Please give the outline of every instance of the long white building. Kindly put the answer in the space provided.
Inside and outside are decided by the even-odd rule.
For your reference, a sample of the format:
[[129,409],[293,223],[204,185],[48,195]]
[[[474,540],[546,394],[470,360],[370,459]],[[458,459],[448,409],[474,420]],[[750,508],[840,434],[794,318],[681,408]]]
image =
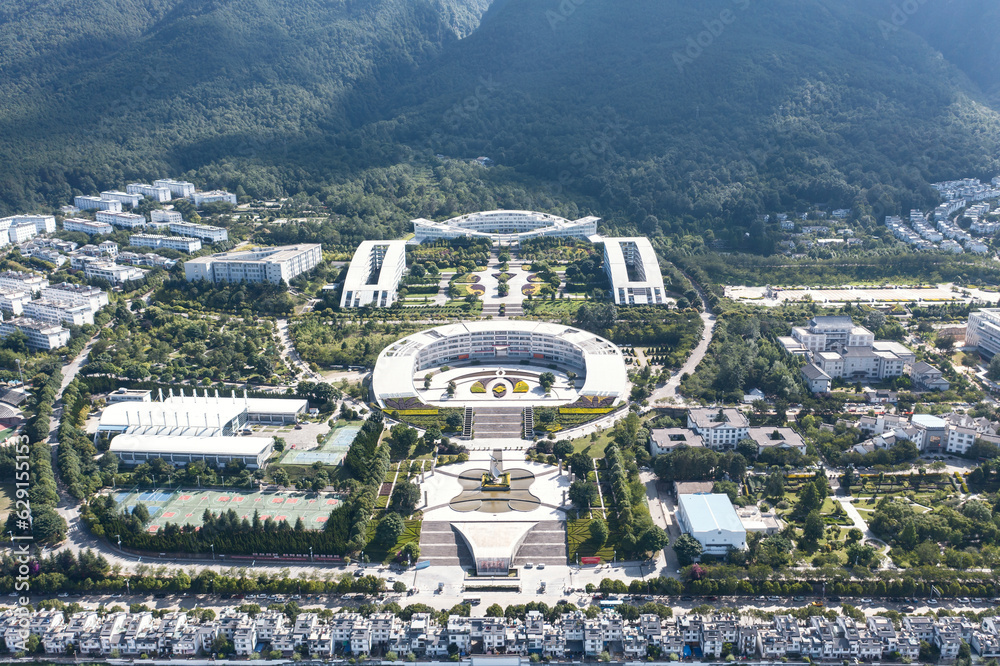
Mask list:
[[115,227],[126,229],[132,229],[145,227],[147,223],[145,216],[137,214],[124,212],[100,211],[95,214],[95,218],[97,222],[109,224]]
[[16,244],[24,243],[37,235],[37,229],[33,223],[11,226],[8,230],[8,236],[11,243]]
[[104,235],[111,234],[114,230],[110,223],[77,218],[68,218],[63,221],[63,226],[64,230],[82,232],[91,235]]
[[2,271],[0,274],[0,289],[4,290],[19,291],[26,291],[32,294],[36,294],[49,285],[48,281],[44,276],[17,271]]
[[106,261],[91,261],[84,266],[84,275],[89,279],[102,279],[107,281],[112,285],[117,286],[131,280],[142,280],[146,273],[140,269],[130,266],[122,265]]
[[42,298],[23,304],[23,313],[26,317],[50,324],[77,325],[94,324],[94,313],[87,304]]
[[124,192],[113,190],[100,192],[100,197],[105,200],[116,200],[120,202],[124,205],[128,205],[134,208],[145,198],[140,194]]
[[224,468],[231,460],[243,463],[247,469],[263,469],[273,451],[274,441],[272,437],[255,437],[221,436],[212,437],[210,443],[202,437],[186,435],[149,435],[124,433],[116,436],[110,441],[110,449],[126,466],[134,466],[159,458],[177,467],[186,465],[192,462],[201,461],[218,468]]
[[233,205],[237,205],[237,199],[235,195],[226,191],[220,190],[215,190],[204,192],[195,192],[191,197],[195,206],[199,207],[207,203],[220,202],[229,203]]
[[25,290],[15,289],[0,289],[0,310],[7,316],[12,316],[17,317],[23,315],[23,308],[24,304],[31,301],[31,293]]
[[712,555],[724,555],[731,550],[746,550],[746,531],[727,494],[679,494],[676,514],[679,525],[685,533],[689,534],[701,543],[704,553]]
[[69,343],[70,335],[69,330],[57,324],[50,324],[26,318],[14,318],[0,321],[0,340],[17,331],[24,333],[27,339],[27,347],[36,350],[50,351],[64,346]]
[[177,210],[155,209],[149,212],[152,224],[163,224],[168,225],[174,223],[182,223],[183,219],[182,214]]
[[0,229],[8,229],[11,227],[31,224],[34,225],[38,234],[55,232],[56,228],[56,224],[55,217],[51,215],[17,215],[4,218],[0,218]]
[[498,210],[463,215],[440,222],[420,218],[412,221],[416,241],[421,242],[464,237],[490,238],[494,243],[510,244],[526,239],[546,236],[557,237],[574,237],[586,239],[597,233],[598,217],[586,217],[573,221],[554,215],[530,211]]
[[191,197],[195,192],[195,187],[193,183],[182,181],[178,181],[171,179],[158,179],[153,182],[153,187],[166,188],[171,194],[172,198],[184,198]]
[[361,307],[370,305],[376,307],[390,307],[398,298],[398,286],[404,272],[406,264],[405,248],[406,241],[396,240],[394,241],[364,241],[358,248],[353,257],[345,279],[341,302],[341,308]]
[[134,183],[126,185],[126,192],[132,194],[138,194],[144,197],[148,197],[158,202],[163,203],[171,200],[172,195],[170,189],[166,187],[160,187],[147,184]]
[[129,244],[133,246],[138,246],[156,248],[167,248],[189,253],[196,252],[202,248],[201,240],[197,238],[178,236],[167,236],[152,234],[134,234],[130,237]]
[[660,305],[665,303],[665,290],[661,270],[654,250],[648,239],[641,237],[629,237],[607,238],[596,236],[590,240],[604,243],[604,268],[610,282],[613,299],[616,305],[640,305],[645,304]]
[[46,299],[57,300],[86,305],[94,314],[102,307],[108,305],[109,299],[107,292],[89,285],[78,285],[65,282],[42,288],[41,297]]
[[178,222],[170,222],[169,227],[170,231],[177,235],[198,238],[211,243],[221,242],[228,240],[228,232],[225,228],[191,223],[182,221]]
[[74,199],[74,205],[81,210],[101,210],[122,212],[122,203],[114,199],[103,199],[98,196],[76,196]]
[[205,280],[213,282],[242,282],[261,283],[266,282],[277,284],[283,281],[287,282],[300,274],[313,269],[322,261],[322,250],[320,244],[305,244],[301,245],[265,248],[248,251],[228,253],[222,253],[190,260],[184,263],[185,276],[188,281]]

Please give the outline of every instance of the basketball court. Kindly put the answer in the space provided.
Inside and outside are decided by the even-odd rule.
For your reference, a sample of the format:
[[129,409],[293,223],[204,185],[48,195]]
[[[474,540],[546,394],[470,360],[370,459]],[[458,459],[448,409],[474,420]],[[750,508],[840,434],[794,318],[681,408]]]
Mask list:
[[200,527],[203,523],[202,516],[207,509],[218,516],[232,508],[240,518],[252,519],[255,511],[259,513],[261,521],[271,519],[293,525],[301,517],[307,529],[322,529],[331,511],[341,504],[341,498],[338,494],[294,491],[252,492],[187,489],[175,491],[119,491],[113,496],[118,505],[129,512],[140,502],[149,510],[150,519],[146,529],[153,534],[168,523]]

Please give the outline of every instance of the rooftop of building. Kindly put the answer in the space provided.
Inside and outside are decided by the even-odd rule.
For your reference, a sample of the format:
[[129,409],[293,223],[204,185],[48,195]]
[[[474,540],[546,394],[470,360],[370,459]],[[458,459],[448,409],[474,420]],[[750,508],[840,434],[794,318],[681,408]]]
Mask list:
[[195,436],[173,435],[147,435],[124,433],[114,437],[110,444],[110,450],[115,453],[125,452],[140,453],[203,454],[230,456],[258,456],[273,446],[274,440],[270,437],[247,437],[221,436],[208,438]]
[[678,496],[678,505],[683,508],[693,532],[704,532],[722,530],[733,532],[741,532],[745,530],[728,496],[720,493],[711,493],[707,494],[682,494]]
[[667,449],[679,446],[698,447],[703,446],[703,440],[701,436],[686,428],[659,428],[650,430],[650,439],[659,449]]
[[745,428],[749,426],[749,421],[746,416],[739,410],[732,408],[693,408],[688,411],[689,419],[699,428],[731,427],[734,428]]

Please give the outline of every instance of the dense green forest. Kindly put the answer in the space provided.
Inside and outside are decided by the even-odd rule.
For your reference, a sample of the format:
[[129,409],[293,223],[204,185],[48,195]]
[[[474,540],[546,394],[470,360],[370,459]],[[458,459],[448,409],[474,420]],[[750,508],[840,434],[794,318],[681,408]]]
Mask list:
[[[849,207],[873,217],[936,201],[928,182],[967,175],[990,177],[996,172],[1000,119],[987,104],[996,93],[997,11],[976,0],[955,11],[954,3],[923,3],[909,15],[887,0],[662,1],[561,3],[554,0],[436,0],[321,3],[274,0],[94,2],[85,9],[53,4],[27,11],[27,0],[16,0],[0,8],[0,94],[0,212],[65,203],[71,195],[172,173],[256,198],[303,193],[325,207],[330,223],[273,232],[277,240],[319,239],[329,247],[405,232],[408,219],[503,207],[550,210],[564,215],[599,214],[611,228],[674,236],[711,230],[735,249],[767,251],[757,215],[812,204]],[[467,161],[483,154],[498,165],[485,169]]]

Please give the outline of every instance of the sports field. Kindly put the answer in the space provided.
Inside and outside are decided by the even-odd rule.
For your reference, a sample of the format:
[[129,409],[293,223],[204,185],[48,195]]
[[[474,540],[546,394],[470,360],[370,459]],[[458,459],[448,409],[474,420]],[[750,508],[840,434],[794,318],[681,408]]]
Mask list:
[[316,462],[321,462],[326,465],[338,465],[344,457],[360,430],[360,426],[345,426],[335,430],[325,442],[319,447],[309,450],[292,449],[286,452],[281,461],[282,464],[297,464],[310,465]]
[[199,527],[203,524],[202,517],[206,509],[217,515],[233,508],[240,518],[252,519],[254,512],[259,512],[261,520],[272,519],[293,524],[301,517],[307,529],[321,529],[328,518],[330,512],[341,503],[340,495],[332,493],[319,493],[298,491],[258,492],[189,489],[173,491],[119,491],[114,496],[115,501],[130,512],[138,503],[144,504],[150,513],[150,520],[147,526],[148,531],[155,532],[168,523],[193,525]]

